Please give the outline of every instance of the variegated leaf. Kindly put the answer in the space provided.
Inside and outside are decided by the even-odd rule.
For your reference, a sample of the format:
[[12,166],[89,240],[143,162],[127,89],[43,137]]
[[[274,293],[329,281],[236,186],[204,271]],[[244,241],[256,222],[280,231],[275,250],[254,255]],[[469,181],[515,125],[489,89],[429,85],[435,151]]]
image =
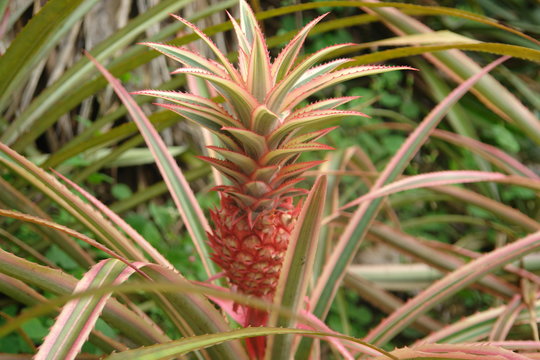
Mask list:
[[261,32],[260,28],[254,15],[250,7],[245,0],[240,0],[239,3],[240,16],[240,20],[241,28],[244,33],[249,44],[253,44],[257,32]]
[[245,175],[241,173],[235,165],[229,161],[217,159],[205,156],[196,156],[200,159],[208,163],[217,169],[235,182],[240,183],[250,181]]
[[322,64],[305,71],[293,86],[292,89],[295,89],[311,81],[317,77],[331,72],[340,66],[347,63],[351,61],[351,59],[337,59],[332,61]]
[[225,78],[229,78],[229,76],[225,70],[216,64],[201,56],[185,48],[157,43],[142,43],[142,44],[150,47],[175,60],[184,64],[189,67],[198,68],[202,70],[210,72]]
[[[95,324],[111,294],[110,293],[102,296],[92,296],[70,301],[63,307],[59,316],[56,320],[52,328],[49,332],[35,357],[36,360],[67,360],[74,359],[79,352]],[[74,291],[79,292],[108,285],[121,283],[135,271],[127,266],[123,263],[114,259],[107,259],[93,266],[78,283]]]
[[228,127],[224,127],[220,130],[227,132],[243,146],[247,154],[254,158],[258,158],[262,156],[267,150],[266,139],[262,136],[253,131],[244,129]]
[[306,113],[311,111],[333,109],[350,101],[360,98],[360,96],[349,96],[347,97],[343,97],[333,98],[317,101],[299,109],[292,113],[289,117],[294,117],[303,113]]
[[268,92],[274,85],[272,76],[271,75],[271,69],[270,60],[267,47],[262,34],[263,33],[257,32],[250,54],[247,81],[247,88],[255,97],[258,101],[262,102],[266,96]]
[[281,111],[286,108],[281,105],[283,101],[289,92],[295,85],[296,83],[308,69],[334,52],[353,45],[355,44],[348,43],[331,46],[323,49],[311,55],[300,63],[294,70],[289,73],[287,77],[278,82],[268,95],[265,102],[269,108],[274,111]]
[[278,115],[271,111],[264,105],[260,105],[253,111],[251,121],[250,128],[262,135],[266,135],[275,129],[280,123],[280,119]]
[[281,111],[295,107],[299,103],[314,93],[330,86],[352,79],[370,75],[399,70],[414,70],[416,69],[406,66],[396,66],[392,67],[379,65],[368,65],[348,68],[317,77],[310,82],[297,88],[289,93],[284,100],[279,109]]
[[325,13],[310,22],[286,45],[272,64],[272,76],[278,81],[279,81],[286,76],[296,60],[304,42],[308,34],[318,22],[319,22],[329,13]]
[[190,68],[175,70],[173,73],[177,74],[181,73],[188,74],[207,80],[232,104],[243,125],[247,127],[251,119],[251,113],[258,105],[257,101],[245,88],[230,80],[215,75],[210,73]]
[[235,164],[242,169],[242,171],[246,173],[250,173],[254,171],[258,166],[257,162],[251,158],[241,153],[218,147],[214,146],[207,146],[207,148],[212,150],[224,157],[227,160]]
[[290,133],[298,129],[314,129],[331,125],[333,122],[346,117],[350,117],[365,116],[362,113],[354,111],[332,110],[318,110],[307,113],[303,113],[294,118],[287,119],[287,122],[282,125],[269,135],[269,143],[271,148],[273,148],[283,141]]
[[193,30],[209,47],[219,60],[222,64],[228,73],[231,79],[237,82],[241,81],[240,75],[238,72],[225,56],[208,36],[197,27],[193,24],[186,20],[178,16],[170,14],[175,18],[183,23],[189,28]]
[[132,95],[144,95],[157,97],[185,106],[189,104],[197,105],[211,109],[226,114],[226,111],[215,102],[209,99],[196,95],[189,93],[174,91],[152,90],[140,90],[142,91],[131,92]]
[[269,152],[261,159],[261,163],[270,165],[275,164],[282,161],[290,156],[295,155],[299,153],[308,151],[325,150],[331,150],[335,149],[325,144],[317,143],[310,143],[308,144],[296,144],[289,146],[280,148]]

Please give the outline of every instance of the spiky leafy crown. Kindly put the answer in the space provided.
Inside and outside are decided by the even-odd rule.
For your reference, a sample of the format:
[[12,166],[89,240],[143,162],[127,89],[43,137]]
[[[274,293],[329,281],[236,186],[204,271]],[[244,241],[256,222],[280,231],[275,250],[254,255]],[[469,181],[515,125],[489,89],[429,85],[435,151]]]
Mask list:
[[305,26],[285,47],[271,63],[266,42],[254,15],[245,1],[240,0],[240,24],[229,15],[238,41],[238,67],[233,66],[227,58],[207,36],[193,24],[177,16],[173,16],[195,32],[210,47],[218,61],[207,59],[185,48],[155,43],[145,44],[186,66],[173,72],[177,74],[187,74],[206,80],[226,99],[224,106],[205,98],[187,93],[152,90],[142,91],[137,93],[163,98],[175,104],[158,104],[175,112],[215,134],[223,143],[222,147],[208,146],[224,158],[201,157],[229,178],[232,185],[218,187],[218,190],[231,196],[242,209],[255,214],[278,207],[282,201],[304,191],[294,187],[302,173],[321,162],[294,163],[302,152],[332,149],[328,146],[315,141],[333,129],[327,127],[337,120],[353,116],[366,116],[360,112],[334,109],[356,97],[342,97],[323,100],[298,109],[299,104],[317,91],[353,78],[406,68],[381,66],[359,66],[340,69],[349,59],[338,59],[315,66],[330,54],[355,44],[339,44],[327,47],[298,62],[298,55],[309,32],[326,14],[315,19]]

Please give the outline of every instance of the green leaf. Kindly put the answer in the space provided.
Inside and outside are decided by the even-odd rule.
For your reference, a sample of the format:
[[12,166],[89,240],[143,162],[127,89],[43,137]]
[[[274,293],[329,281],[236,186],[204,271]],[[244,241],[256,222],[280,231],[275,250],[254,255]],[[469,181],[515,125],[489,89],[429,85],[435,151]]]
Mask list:
[[510,153],[515,154],[520,151],[520,146],[513,134],[502,125],[493,125],[489,130],[491,131],[495,140],[499,146],[504,149]]
[[33,318],[21,326],[23,331],[33,340],[37,342],[42,340],[48,332],[48,328],[44,326],[40,320],[41,319]]
[[78,268],[78,265],[64,252],[54,245],[49,248],[45,254],[46,257],[62,268],[68,270],[72,270]]
[[132,194],[131,188],[128,185],[124,184],[116,184],[112,186],[111,191],[112,195],[118,200],[122,200],[130,197]]
[[227,76],[226,72],[205,58],[185,48],[178,47],[164,44],[154,43],[142,43],[142,45],[146,45],[160,52],[168,57],[173,59],[184,64],[188,67],[198,68],[202,70],[207,71],[219,76],[225,77]]

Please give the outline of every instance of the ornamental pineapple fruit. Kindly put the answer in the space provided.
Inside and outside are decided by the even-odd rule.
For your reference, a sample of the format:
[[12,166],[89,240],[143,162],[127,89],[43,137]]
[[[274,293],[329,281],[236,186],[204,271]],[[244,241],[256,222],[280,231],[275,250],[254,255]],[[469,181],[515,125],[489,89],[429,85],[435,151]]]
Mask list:
[[407,67],[367,66],[344,67],[351,59],[339,59],[316,65],[329,56],[355,44],[339,44],[328,47],[302,59],[298,59],[301,48],[309,32],[326,14],[311,21],[288,43],[276,58],[271,61],[264,37],[251,10],[245,1],[240,0],[240,23],[230,16],[238,43],[238,66],[234,66],[209,38],[198,28],[180,17],[174,16],[196,33],[212,50],[217,61],[207,59],[188,49],[164,44],[150,43],[146,45],[187,66],[173,72],[198,77],[210,83],[224,100],[222,104],[193,94],[154,90],[139,91],[139,94],[155,96],[168,100],[172,104],[160,104],[215,134],[223,144],[219,147],[207,146],[223,158],[200,157],[230,179],[230,184],[216,187],[221,196],[221,207],[211,212],[213,229],[209,236],[210,245],[213,250],[213,260],[222,267],[231,284],[240,292],[271,300],[275,291],[290,236],[300,211],[300,206],[293,201],[296,196],[304,194],[306,190],[294,187],[302,180],[301,174],[321,162],[296,162],[302,152],[332,149],[316,140],[334,129],[331,125],[344,118],[366,115],[355,111],[335,110],[355,97],[333,98],[316,102],[303,107],[297,106],[315,92],[353,78],[406,68]]

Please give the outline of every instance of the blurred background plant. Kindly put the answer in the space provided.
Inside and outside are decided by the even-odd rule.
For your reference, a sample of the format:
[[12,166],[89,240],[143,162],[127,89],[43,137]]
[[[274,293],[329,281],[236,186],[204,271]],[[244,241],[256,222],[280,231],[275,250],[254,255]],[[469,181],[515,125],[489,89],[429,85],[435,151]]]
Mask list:
[[[329,10],[331,14],[309,34],[306,54],[342,42],[359,43],[348,55],[361,64],[412,65],[420,72],[395,72],[349,81],[314,97],[363,96],[346,106],[371,116],[345,121],[324,140],[335,149],[320,170],[311,171],[304,187],[310,188],[318,174],[328,175],[327,197],[309,293],[311,310],[334,330],[357,337],[388,350],[421,341],[444,343],[494,341],[533,359],[540,345],[536,324],[540,258],[533,253],[538,240],[507,259],[511,266],[488,269],[476,279],[453,290],[433,290],[434,283],[473,259],[482,263],[482,257],[540,230],[539,174],[540,140],[538,67],[540,8],[535,2],[514,0],[501,2],[480,1],[392,3],[393,7],[378,7],[376,2],[334,1],[300,3],[291,1],[250,2],[266,33],[273,57],[310,20]],[[70,294],[85,273],[91,278],[103,270],[94,263],[111,256],[54,228],[53,223],[61,224],[102,243],[131,261],[148,261],[177,268],[187,280],[206,281],[206,269],[144,141],[110,86],[81,51],[85,48],[131,91],[151,88],[167,90],[187,88],[185,77],[169,75],[175,65],[137,42],[160,41],[207,50],[168,13],[180,14],[208,32],[222,50],[235,59],[225,9],[238,16],[236,1],[144,0],[15,0],[0,0],[0,143],[0,208],[14,210],[50,221],[46,227],[5,212],[0,220],[0,334],[0,352],[31,358],[57,317],[51,313],[23,321],[20,314],[56,296]],[[171,293],[165,299],[140,292],[116,296],[107,306],[82,351],[88,358],[187,336],[182,321],[187,309],[175,314],[170,308],[182,302]],[[514,56],[485,77],[451,109],[423,147],[399,163],[404,169],[379,185],[409,176],[449,170],[474,170],[512,175],[499,182],[481,182],[456,186],[439,183],[447,174],[421,181],[419,188],[391,195],[378,206],[372,200],[362,219],[355,207],[340,208],[369,192],[412,131],[455,87],[498,56]],[[210,168],[194,156],[203,152],[206,142],[201,132],[173,113],[157,109],[148,97],[135,97],[183,171],[204,213],[218,203]],[[163,259],[111,225],[44,172],[53,167],[115,211],[161,255]],[[403,304],[409,299],[421,299],[423,288],[440,295],[417,313]],[[335,348],[315,341],[314,353],[323,358],[338,357]],[[193,306],[210,310],[200,289],[191,289]],[[213,328],[206,324],[190,334],[231,330],[224,320]],[[146,273],[157,282],[173,279],[173,274],[154,269]],[[302,340],[298,357],[305,358],[312,341]],[[305,160],[322,160],[322,154],[305,155]],[[241,352],[239,345],[231,345],[226,354]],[[391,313],[409,316],[400,323]],[[221,351],[196,355],[215,358]],[[54,312],[63,302],[48,306]],[[161,325],[145,330],[148,323]],[[473,182],[471,172],[463,176]]]

